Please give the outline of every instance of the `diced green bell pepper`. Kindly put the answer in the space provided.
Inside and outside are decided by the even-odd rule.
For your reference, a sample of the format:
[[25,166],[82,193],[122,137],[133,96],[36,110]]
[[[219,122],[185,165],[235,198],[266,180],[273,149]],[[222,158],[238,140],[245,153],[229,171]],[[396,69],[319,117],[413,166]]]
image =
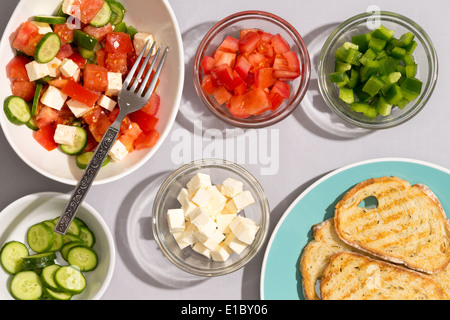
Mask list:
[[350,79],[347,85],[349,88],[354,89],[358,84],[359,86],[360,80],[360,76],[358,71],[354,69],[352,69],[350,73]]
[[382,25],[380,25],[380,27],[376,29],[372,32],[372,37],[373,37],[384,40],[384,41],[388,41],[392,39],[394,35],[394,31],[387,28]]
[[369,48],[373,49],[374,51],[379,52],[385,48],[387,42],[384,40],[373,37],[372,37],[369,42]]
[[402,57],[402,61],[403,61],[405,65],[413,65],[415,64],[415,60],[413,56],[411,55],[406,55],[406,54]]
[[387,76],[385,76],[382,78],[384,82],[384,85],[382,89],[383,95],[384,93],[385,95],[392,85],[397,84],[399,80],[400,80],[402,76],[400,72],[393,72]]
[[406,32],[398,39],[393,39],[391,42],[396,46],[398,46],[404,48],[410,46],[414,40],[415,36],[410,32]]
[[392,50],[390,54],[393,57],[397,59],[402,59],[405,55],[406,54],[406,50],[403,48],[395,46]]
[[392,104],[388,103],[385,98],[381,95],[380,95],[378,100],[376,108],[378,113],[383,116],[387,116],[391,113],[392,109]]
[[351,64],[352,65],[358,66],[361,64],[360,59],[363,55],[362,53],[357,50],[356,50],[353,48],[349,48],[347,51],[346,62]]
[[380,65],[379,61],[375,61],[377,60],[373,61],[367,61],[366,65],[362,66],[360,69],[360,78],[361,82],[364,82],[368,80],[372,74],[376,74],[380,69]]
[[353,89],[345,87],[341,87],[340,89],[339,87],[339,98],[347,104],[352,104],[354,101],[354,94]]
[[363,52],[367,51],[370,39],[372,37],[370,33],[367,33],[365,34],[353,36],[351,37],[352,43],[356,44],[358,46],[358,50],[361,52]]
[[372,61],[377,57],[377,53],[373,50],[372,49],[368,49],[363,55],[360,59],[360,63],[364,65],[366,65],[367,61]]
[[355,102],[351,104],[351,110],[356,112],[365,113],[368,108],[370,108],[369,104],[365,103],[357,102]]
[[344,76],[345,72],[333,72],[335,73],[331,73],[329,76],[331,82],[336,83],[343,82],[345,80]]
[[363,89],[364,84],[360,84],[362,85],[358,86],[354,89],[354,93],[358,99],[359,102],[364,103],[369,102],[372,97],[367,93],[361,90]]
[[381,75],[388,75],[392,73],[397,71],[397,66],[399,65],[400,61],[391,57],[386,57],[388,58],[384,58],[379,61],[379,67]]
[[407,79],[408,78],[414,78],[416,76],[417,72],[417,64],[412,64],[414,65],[406,65],[405,70]]
[[414,100],[420,93],[422,89],[422,82],[416,78],[406,78],[402,83],[401,88],[403,97],[409,100],[410,101]]
[[373,106],[369,106],[363,114],[365,114],[363,115],[369,118],[376,118],[378,114],[377,109],[377,108]]
[[367,81],[364,86],[363,85],[362,91],[367,93],[372,97],[379,93],[379,91],[383,88],[385,84],[383,80],[377,76],[376,75],[372,75]]
[[401,87],[397,85],[393,85],[387,92],[385,97],[387,102],[393,105],[396,105],[403,97],[402,91]]
[[350,63],[348,63],[336,60],[335,63],[335,72],[344,72],[349,71],[352,67]]

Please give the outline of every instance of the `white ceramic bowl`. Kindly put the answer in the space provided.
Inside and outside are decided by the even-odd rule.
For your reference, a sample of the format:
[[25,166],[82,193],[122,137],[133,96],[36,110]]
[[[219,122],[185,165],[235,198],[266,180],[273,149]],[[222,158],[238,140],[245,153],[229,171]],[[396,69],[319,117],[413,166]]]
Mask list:
[[[26,234],[29,227],[36,223],[59,216],[67,203],[69,196],[65,194],[50,192],[46,192],[28,195],[15,201],[5,208],[0,214],[0,246],[9,241],[15,240],[26,244]],[[96,300],[100,299],[106,290],[109,284],[113,274],[115,263],[115,246],[112,235],[106,223],[100,214],[93,208],[84,201],[77,214],[77,217],[84,221],[88,227],[92,230],[95,235],[96,241],[93,247],[98,256],[98,266],[92,271],[84,273],[87,283],[85,290],[81,294],[72,296],[72,300]],[[12,276],[0,268],[0,286],[5,289],[9,287]],[[0,290],[0,300],[9,300],[13,299],[8,290]],[[62,258],[58,251],[56,262],[61,265],[68,265]]]
[[[160,83],[158,87],[158,92],[161,97],[161,106],[158,115],[159,121],[156,129],[160,132],[160,139],[154,148],[132,152],[121,162],[109,164],[102,169],[93,184],[106,183],[121,178],[139,168],[154,155],[170,131],[177,114],[183,88],[184,72],[184,56],[181,36],[175,16],[167,0],[150,1],[146,0],[121,0],[127,11],[124,21],[140,30],[152,33],[157,41],[164,46],[169,46],[170,50],[160,76]],[[7,139],[11,146],[21,159],[31,167],[47,177],[66,184],[75,185],[80,178],[83,172],[76,166],[75,159],[64,154],[59,150],[48,152],[32,138],[32,131],[25,126],[17,126],[10,123],[6,118],[3,111],[0,111],[0,124]],[[0,84],[0,98],[1,104],[7,96],[11,95],[10,82],[6,76],[5,65],[14,57],[14,51],[11,46],[12,41],[11,36],[23,22],[35,15],[49,15],[55,12],[61,2],[60,0],[21,0],[14,12],[4,32],[0,45]]]

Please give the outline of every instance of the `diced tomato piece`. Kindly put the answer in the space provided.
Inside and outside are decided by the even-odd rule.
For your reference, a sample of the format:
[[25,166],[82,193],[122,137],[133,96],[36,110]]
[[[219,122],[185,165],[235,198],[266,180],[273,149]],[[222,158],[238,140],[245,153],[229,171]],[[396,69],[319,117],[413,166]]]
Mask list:
[[14,81],[12,84],[12,91],[13,95],[23,98],[26,101],[30,101],[33,99],[35,91],[36,86],[34,82],[26,81]]
[[29,79],[27,71],[25,67],[25,65],[28,63],[32,61],[26,57],[22,55],[17,55],[10,61],[6,67],[7,77],[12,81],[29,81]]
[[57,123],[61,123],[63,124],[69,122],[74,119],[74,115],[70,109],[67,105],[64,105],[57,113],[59,118],[57,121]]
[[110,33],[113,32],[113,28],[111,24],[109,22],[106,26],[100,27],[95,27],[91,25],[87,25],[83,30],[83,31],[92,36],[98,39],[99,42],[103,41],[106,36]]
[[255,71],[255,80],[254,84],[258,87],[264,89],[270,87],[275,83],[276,79],[273,75],[273,69],[271,68],[261,68]]
[[133,43],[129,34],[122,32],[113,32],[107,34],[106,39],[105,46],[105,50],[110,53],[130,53],[134,51]]
[[97,64],[102,67],[105,67],[106,53],[104,49],[103,48],[99,50],[96,53]]
[[252,70],[254,71],[260,68],[263,68],[270,67],[270,62],[263,53],[256,52],[254,53],[253,53],[248,56],[248,60],[252,66]]
[[282,104],[285,99],[280,95],[280,94],[276,93],[272,95],[270,95],[271,105],[271,110],[274,111]]
[[234,116],[240,118],[247,118],[251,116],[243,105],[243,100],[244,96],[242,95],[236,95],[231,98],[229,103],[228,106],[230,113]]
[[[89,125],[93,124],[100,116],[104,112],[100,106],[97,105],[92,108],[86,113],[82,116],[83,120]],[[111,124],[114,120],[110,120]],[[117,116],[119,110],[118,109],[116,116]]]
[[245,82],[243,81],[242,83],[233,90],[233,92],[235,96],[237,95],[241,95],[245,94],[245,93],[248,89],[248,88]]
[[58,35],[62,43],[67,44],[72,43],[73,41],[73,34],[75,27],[73,24],[69,23],[64,23],[66,24],[60,24],[54,25],[53,31]]
[[88,23],[93,20],[104,4],[104,0],[75,0],[72,5],[71,10],[68,14],[77,18],[84,23]]
[[42,128],[54,123],[58,121],[59,118],[58,111],[54,109],[44,105],[41,105],[40,111],[39,112],[36,117],[36,123],[39,128]]
[[149,115],[156,116],[160,106],[160,97],[156,92],[152,93],[149,99],[144,107],[139,110],[141,110],[149,114]]
[[260,39],[260,36],[258,32],[253,31],[249,31],[244,37],[239,40],[239,51],[242,53],[250,53],[254,51],[255,50]]
[[142,131],[147,132],[151,131],[151,130],[155,129],[156,126],[159,120],[159,119],[141,110],[139,110],[130,114],[129,117],[131,121],[137,123],[142,130]]
[[35,49],[38,43],[43,36],[43,35],[39,34],[39,30],[37,26],[28,21],[27,21],[22,24],[13,42],[12,47],[24,53],[29,56],[34,56]]
[[103,110],[100,110],[100,112],[96,111],[95,114],[99,114],[98,117],[92,119],[91,123],[89,125],[89,129],[91,132],[94,138],[97,142],[100,142],[103,136],[110,126],[111,122],[106,114]]
[[59,77],[54,79],[53,79],[48,82],[49,84],[50,85],[55,87],[61,90],[70,80],[66,78]]
[[284,53],[283,54],[283,55],[287,62],[289,70],[292,71],[300,71],[300,63],[298,57],[298,55],[293,51],[289,51]]
[[261,30],[249,28],[247,29],[243,29],[239,31],[239,40],[243,39],[249,32],[258,32]]
[[40,127],[39,130],[33,132],[33,138],[42,146],[46,149],[46,150],[51,151],[57,148],[58,144],[54,141],[54,137],[55,129],[53,125],[46,125],[48,126]]
[[229,36],[227,36],[219,46],[217,50],[228,52],[236,53],[239,49],[239,39]]
[[273,65],[273,69],[276,70],[289,70],[289,65],[287,59],[282,55],[277,55],[274,60]]
[[210,74],[211,70],[214,68],[215,64],[215,59],[209,56],[205,56],[202,61],[202,69],[205,74]]
[[273,47],[269,41],[262,41],[262,40],[258,42],[256,50],[263,55],[268,58],[274,58],[275,54],[274,48]]
[[99,97],[100,96],[96,93],[84,87],[78,83],[72,80],[71,80],[62,88],[62,92],[68,96],[86,105],[91,107],[94,106],[97,101]]
[[134,143],[134,146],[135,150],[140,150],[148,148],[151,148],[155,146],[159,139],[160,135],[157,130],[151,130],[151,131],[147,133],[145,132],[141,133],[137,138]]
[[109,70],[107,71],[121,73],[123,75],[127,74],[128,70],[127,55],[126,53],[108,53],[106,56],[105,63],[105,67]]
[[215,61],[215,67],[220,65],[225,64],[232,68],[234,68],[235,63],[236,59],[236,54],[234,53],[217,50],[215,53],[214,57]]
[[87,59],[83,57],[79,53],[75,51],[72,55],[67,58],[72,60],[80,69],[84,69],[85,65],[86,65]]
[[261,40],[263,42],[270,42],[272,37],[273,37],[273,34],[266,32],[262,30],[260,30],[256,31],[260,34]]
[[139,135],[143,132],[139,125],[135,122],[131,122],[128,127],[127,130],[117,139],[127,148],[128,152],[132,152],[134,149],[134,144]]
[[211,72],[211,74],[214,78],[218,86],[224,85],[227,88],[225,89],[232,90],[234,89],[241,84],[241,79],[236,71],[235,71],[227,65],[222,65],[215,67]]
[[261,114],[270,109],[271,106],[268,95],[263,89],[255,87],[248,91],[243,97],[242,103],[247,113],[253,115],[257,115]]
[[87,136],[87,144],[84,150],[86,152],[91,151],[95,151],[98,145],[98,143],[93,136],[88,127],[86,128]]
[[73,55],[75,51],[71,45],[69,44],[63,44],[60,48],[60,49],[56,57],[57,58],[60,60],[63,60],[64,58],[68,58],[72,55]]
[[216,82],[211,74],[205,74],[202,80],[202,89],[209,95],[213,94],[217,87],[217,83]]
[[235,67],[236,72],[240,75],[241,78],[245,79],[247,76],[248,72],[249,72],[252,65],[251,64],[243,55],[239,55],[236,62]]
[[246,82],[247,87],[249,87],[253,85],[255,80],[255,77],[253,72],[249,72],[247,75],[247,76],[244,80],[245,84]]
[[98,65],[92,64],[87,64],[84,70],[83,77],[84,83],[84,87],[94,91],[105,92],[107,88],[108,84],[108,70],[104,67]]
[[213,96],[219,105],[225,104],[228,103],[233,95],[223,86],[220,86],[214,91]]
[[276,53],[282,53],[290,51],[290,46],[286,40],[278,33],[271,38],[272,47],[273,46]]
[[290,96],[290,86],[288,83],[278,80],[277,80],[272,87],[270,91],[271,94],[275,94],[276,93],[278,94],[285,99],[288,99]]
[[282,80],[292,80],[298,78],[300,75],[300,71],[281,70],[275,70],[274,73],[274,77],[279,79]]

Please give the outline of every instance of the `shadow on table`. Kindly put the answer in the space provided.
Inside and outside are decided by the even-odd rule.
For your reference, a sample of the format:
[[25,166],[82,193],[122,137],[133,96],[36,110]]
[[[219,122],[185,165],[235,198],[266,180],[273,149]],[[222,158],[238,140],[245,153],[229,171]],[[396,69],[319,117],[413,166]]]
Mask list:
[[322,96],[319,89],[318,72],[317,74],[320,54],[323,46],[329,36],[338,25],[338,23],[333,23],[319,27],[303,37],[303,39],[309,51],[311,63],[311,75],[308,90],[303,100],[293,114],[297,121],[314,134],[328,139],[339,140],[353,139],[361,137],[372,132],[371,130],[360,128],[347,123],[332,111],[328,106]]
[[[242,299],[249,300],[261,299],[261,287],[260,289],[261,282],[263,262],[266,253],[268,242],[269,242],[275,228],[286,211],[297,198],[309,187],[315,182],[327,174],[328,172],[311,179],[304,183],[293,191],[279,203],[276,207],[271,210],[271,217],[269,231],[265,245],[258,254],[244,269],[244,273],[242,287]],[[298,275],[298,267],[297,270],[292,270]]]
[[147,178],[135,186],[127,195],[119,210],[116,226],[115,235],[118,251],[127,267],[133,274],[144,282],[152,286],[167,289],[176,289],[189,287],[197,284],[205,280],[205,278],[195,276],[187,273],[177,268],[164,256],[154,238],[152,227],[152,208],[154,199],[161,185],[170,173],[168,172],[163,172]]

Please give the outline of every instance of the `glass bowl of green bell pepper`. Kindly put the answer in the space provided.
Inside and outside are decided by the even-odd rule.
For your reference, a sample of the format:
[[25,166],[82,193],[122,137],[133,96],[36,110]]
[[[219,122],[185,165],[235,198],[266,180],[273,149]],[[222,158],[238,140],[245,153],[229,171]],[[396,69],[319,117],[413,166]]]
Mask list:
[[438,76],[438,58],[431,39],[419,25],[410,19],[396,13],[381,11],[373,11],[357,15],[345,21],[334,30],[325,42],[319,58],[318,71],[319,90],[328,106],[341,118],[353,125],[368,129],[384,129],[399,125],[409,120],[423,109],[433,92]]

